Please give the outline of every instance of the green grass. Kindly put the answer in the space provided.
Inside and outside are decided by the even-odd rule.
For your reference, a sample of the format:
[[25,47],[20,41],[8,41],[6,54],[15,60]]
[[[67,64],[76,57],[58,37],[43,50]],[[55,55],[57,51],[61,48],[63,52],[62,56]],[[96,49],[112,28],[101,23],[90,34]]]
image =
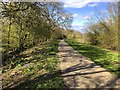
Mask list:
[[87,57],[93,61],[97,64],[103,67],[117,75],[119,78],[120,76],[120,71],[119,73],[120,68],[117,63],[119,63],[120,66],[120,58],[117,57],[120,55],[120,54],[110,51],[106,49],[101,48],[93,45],[85,44],[77,42],[70,40],[65,40],[66,42],[76,50],[83,55]]
[[[8,65],[4,67],[3,74],[4,74],[3,77],[5,80],[3,82],[3,88],[9,88],[11,86],[15,85],[15,87],[20,88],[60,88],[64,87],[64,83],[61,77],[60,76],[60,71],[58,66],[59,60],[58,62],[56,54],[58,51],[58,41],[55,41],[51,44],[47,45],[41,48],[42,47],[38,46],[30,53],[28,50],[27,56],[28,54],[30,55],[26,58],[25,54],[24,54],[18,58],[17,58],[14,60],[10,59],[12,60],[12,65],[11,63]],[[16,80],[18,81],[14,84],[11,83],[14,83],[16,81]],[[13,72],[13,76],[12,74]]]

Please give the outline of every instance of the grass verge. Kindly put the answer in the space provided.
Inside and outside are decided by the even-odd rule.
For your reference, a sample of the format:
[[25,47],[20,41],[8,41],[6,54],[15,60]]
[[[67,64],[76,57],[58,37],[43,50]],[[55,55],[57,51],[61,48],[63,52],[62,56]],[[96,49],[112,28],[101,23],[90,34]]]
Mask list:
[[59,77],[60,75],[58,64],[59,62],[57,59],[56,54],[58,51],[58,41],[53,41],[53,42],[42,47],[40,46],[42,45],[35,46],[35,47],[28,50],[27,50],[17,57],[16,57],[13,59],[11,59],[11,63],[10,64],[3,67],[3,71],[2,78],[3,78],[2,82],[3,88],[60,88],[64,87],[64,85],[63,81],[61,77]]
[[65,40],[66,42],[81,54],[87,57],[93,61],[97,64],[105,68],[111,72],[112,72],[118,76],[119,78],[120,76],[120,71],[119,73],[120,69],[120,57],[119,59],[120,54],[110,51],[106,49],[105,49],[95,46],[87,44],[85,44],[73,41],[74,40]]

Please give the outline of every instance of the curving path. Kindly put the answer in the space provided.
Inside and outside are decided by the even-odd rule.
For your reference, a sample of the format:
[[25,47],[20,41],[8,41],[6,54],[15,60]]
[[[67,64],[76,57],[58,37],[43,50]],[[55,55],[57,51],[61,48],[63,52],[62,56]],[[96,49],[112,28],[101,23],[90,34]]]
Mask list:
[[118,87],[120,88],[118,84],[119,84],[120,80],[118,79],[112,74],[105,69],[104,69],[97,65],[92,61],[80,54],[76,51],[63,40],[61,40],[59,44],[59,49],[58,47],[59,52],[58,53],[58,57],[60,61],[60,68],[62,72],[62,76],[65,83],[67,87],[72,88],[118,88]]

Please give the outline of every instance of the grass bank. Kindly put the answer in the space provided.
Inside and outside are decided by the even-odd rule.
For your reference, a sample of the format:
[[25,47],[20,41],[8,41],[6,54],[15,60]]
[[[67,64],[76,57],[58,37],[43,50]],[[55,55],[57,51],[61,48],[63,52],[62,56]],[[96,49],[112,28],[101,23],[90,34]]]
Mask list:
[[63,81],[61,77],[59,77],[60,75],[58,64],[59,62],[57,59],[56,53],[58,52],[58,41],[54,41],[51,43],[43,45],[45,46],[38,45],[21,53],[21,54],[16,57],[11,59],[11,63],[9,65],[3,66],[3,73],[2,78],[3,76],[3,83],[2,81],[3,88],[60,88],[64,87],[64,85]]
[[120,54],[110,51],[106,49],[105,49],[95,46],[87,44],[85,44],[73,41],[74,40],[65,40],[66,42],[81,54],[87,57],[93,61],[97,64],[105,68],[111,72],[112,72],[118,76],[119,78],[120,76],[120,71],[119,73],[120,69],[120,57],[119,59]]

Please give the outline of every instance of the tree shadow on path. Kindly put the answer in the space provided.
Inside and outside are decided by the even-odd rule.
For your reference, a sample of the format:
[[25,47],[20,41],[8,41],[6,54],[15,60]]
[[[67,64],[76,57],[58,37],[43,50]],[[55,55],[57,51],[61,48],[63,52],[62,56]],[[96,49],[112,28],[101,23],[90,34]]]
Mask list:
[[[92,67],[96,66],[91,64],[90,66],[81,66],[78,64],[76,65],[75,65],[66,69],[62,70],[63,71],[60,70],[56,71],[53,73],[47,73],[39,76],[31,80],[29,80],[29,76],[24,79],[26,80],[23,79],[22,83],[19,84],[13,87],[14,88],[19,88],[17,89],[24,87],[22,86],[26,86],[23,88],[27,87],[25,88],[36,88],[37,83],[38,84],[42,84],[41,85],[44,83],[49,82],[49,80],[56,79],[54,78],[61,77],[71,77],[80,75],[84,77],[84,76],[97,73],[106,72],[107,72],[107,70],[103,70],[90,72],[80,73],[79,71],[79,73],[64,75],[65,74],[66,74],[70,72],[74,72],[74,71],[86,69],[90,68],[94,68]],[[113,85],[117,79],[114,79],[110,81],[106,86]],[[66,86],[66,85],[63,87],[67,88],[70,86]],[[87,78],[89,78],[88,76]]]

